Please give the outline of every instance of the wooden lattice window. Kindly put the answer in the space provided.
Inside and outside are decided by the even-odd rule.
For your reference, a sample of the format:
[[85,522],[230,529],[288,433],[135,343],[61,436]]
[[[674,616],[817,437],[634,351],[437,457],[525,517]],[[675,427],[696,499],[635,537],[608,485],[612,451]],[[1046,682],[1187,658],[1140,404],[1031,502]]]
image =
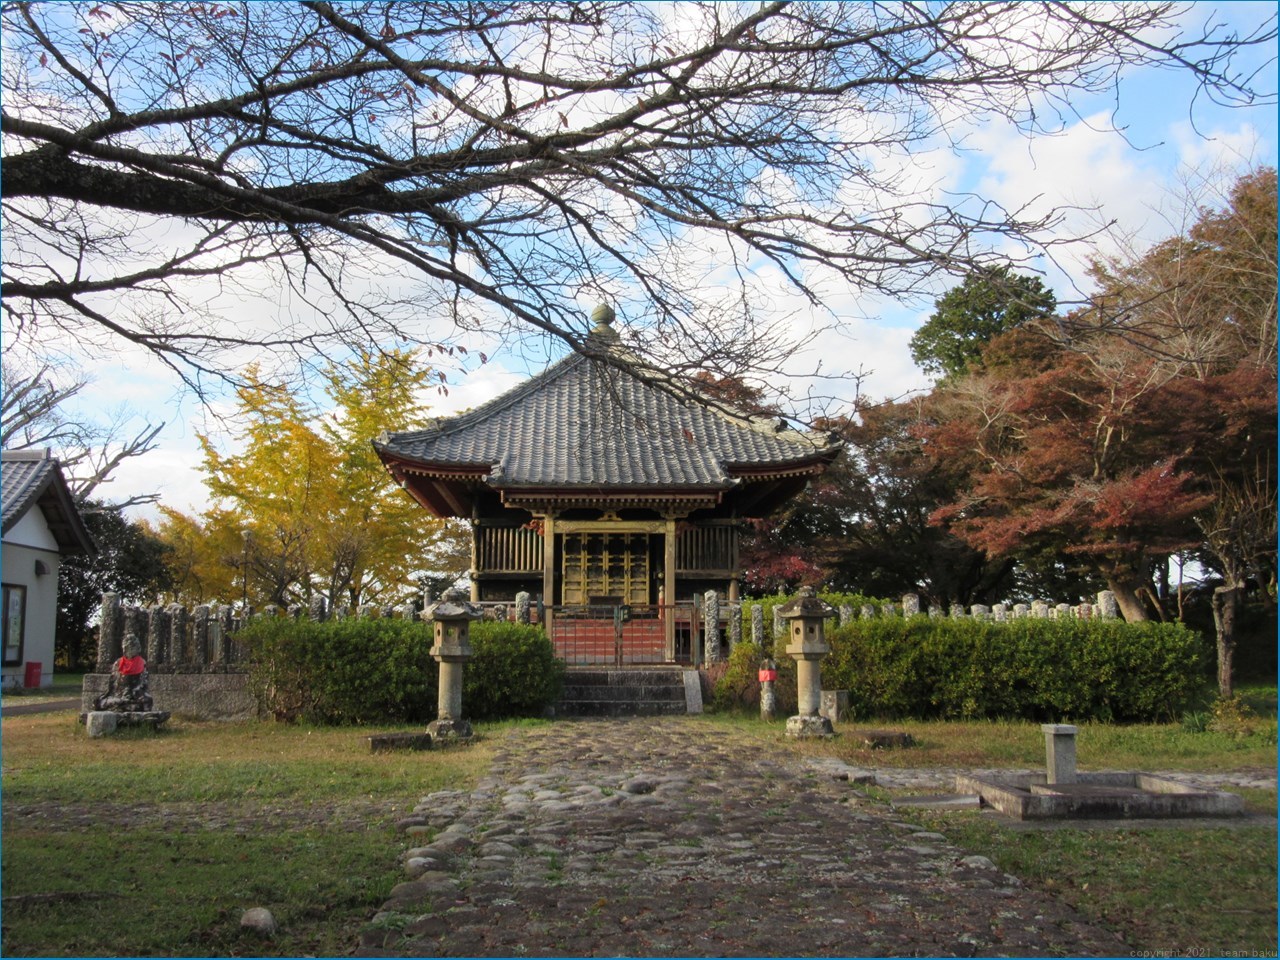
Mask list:
[[593,597],[612,597],[625,604],[647,604],[649,600],[650,568],[650,552],[649,535],[641,533],[570,533],[564,535],[562,553],[562,578],[563,604],[588,604]]

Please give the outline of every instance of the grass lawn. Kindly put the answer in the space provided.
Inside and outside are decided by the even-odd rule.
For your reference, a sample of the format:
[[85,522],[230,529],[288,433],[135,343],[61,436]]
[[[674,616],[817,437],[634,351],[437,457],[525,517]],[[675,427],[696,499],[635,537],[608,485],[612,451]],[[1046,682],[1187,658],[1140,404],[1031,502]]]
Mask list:
[[[432,790],[466,789],[487,770],[495,749],[514,724],[479,725],[480,740],[468,747],[422,753],[370,754],[361,731],[263,723],[203,724],[172,721],[159,736],[138,732],[90,741],[69,713],[7,717],[3,722],[3,927],[0,954],[21,955],[295,956],[344,954],[402,875],[396,861],[406,842],[392,824]],[[1251,826],[1064,828],[1027,830],[979,814],[911,814],[916,819],[1119,932],[1135,950],[1276,951],[1276,834],[1274,828]],[[719,715],[702,719],[713,732],[721,724],[786,750],[836,755],[867,767],[1036,767],[1045,761],[1037,723],[893,723],[881,725],[911,731],[922,746],[902,751],[859,751],[847,740],[800,744],[783,738],[780,725]],[[1182,770],[1276,769],[1273,726],[1245,736],[1189,732],[1179,725],[1126,727],[1081,725],[1080,767]],[[278,917],[283,933],[268,943],[240,934],[239,915],[250,906],[266,906]],[[1249,809],[1275,817],[1275,791],[1248,791]]]
[[[0,855],[3,880],[2,955],[111,956],[347,955],[358,933],[403,875],[396,863],[405,841],[392,824],[431,791],[468,787],[486,766],[503,726],[479,727],[480,740],[471,746],[423,753],[370,753],[360,730],[293,727],[268,723],[202,724],[172,721],[159,736],[139,731],[91,741],[68,712],[5,718],[2,726],[4,826]],[[240,915],[251,905],[271,908],[283,932],[270,943],[248,938],[239,931]]]
[[[958,846],[988,858],[1029,885],[1068,902],[1085,916],[1118,932],[1135,951],[1162,951],[1175,956],[1277,955],[1277,793],[1273,790],[1243,790],[1247,813],[1270,819],[1270,825],[1219,825],[1207,820],[1192,826],[1103,822],[1080,828],[1070,826],[1030,827],[976,811],[939,813],[903,807],[896,815],[941,833]],[[1268,693],[1250,693],[1261,717],[1250,735],[1187,731],[1181,724],[1116,726],[1080,723],[1077,747],[1080,770],[1121,770],[1215,772],[1248,770],[1275,773],[1277,760],[1274,685]],[[910,732],[919,745],[903,750],[864,750],[847,737],[798,743],[795,749],[817,755],[836,756],[864,768],[1044,768],[1045,744],[1039,724],[1022,722],[929,722],[895,721],[850,724],[848,728],[885,729]],[[779,727],[753,719],[717,717],[714,722],[743,724],[763,739],[780,739]],[[872,788],[868,793],[885,803],[905,792]]]
[[[1102,824],[1088,828],[1014,826],[989,815],[970,813],[931,814],[903,809],[902,816],[947,836],[953,843],[988,858],[1029,885],[1070,904],[1082,914],[1118,932],[1135,951],[1164,956],[1276,956],[1277,947],[1277,848],[1275,827],[1179,827]],[[1252,792],[1249,801],[1254,810],[1267,803],[1274,817],[1275,793]]]

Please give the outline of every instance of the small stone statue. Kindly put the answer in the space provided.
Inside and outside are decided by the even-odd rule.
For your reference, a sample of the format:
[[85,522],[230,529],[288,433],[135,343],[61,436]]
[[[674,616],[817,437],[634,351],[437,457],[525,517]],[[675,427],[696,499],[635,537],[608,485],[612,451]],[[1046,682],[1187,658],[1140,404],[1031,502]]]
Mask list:
[[153,700],[149,692],[149,682],[145,660],[141,655],[141,645],[136,635],[129,632],[123,641],[123,654],[113,666],[107,692],[95,700],[95,709],[128,712],[149,712],[153,710]]

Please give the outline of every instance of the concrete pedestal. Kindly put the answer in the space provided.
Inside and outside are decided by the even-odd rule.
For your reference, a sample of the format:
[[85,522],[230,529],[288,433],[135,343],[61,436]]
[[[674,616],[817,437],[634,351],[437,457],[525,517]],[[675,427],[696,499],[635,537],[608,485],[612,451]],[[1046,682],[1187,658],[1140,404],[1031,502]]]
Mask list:
[[1047,768],[1047,783],[1052,784],[1073,784],[1077,782],[1076,759],[1076,741],[1077,727],[1073,725],[1059,724],[1045,724],[1040,727],[1045,736]]
[[849,718],[850,708],[850,695],[848,690],[823,690],[820,695],[821,699],[820,715],[826,717],[834,724],[841,723]]

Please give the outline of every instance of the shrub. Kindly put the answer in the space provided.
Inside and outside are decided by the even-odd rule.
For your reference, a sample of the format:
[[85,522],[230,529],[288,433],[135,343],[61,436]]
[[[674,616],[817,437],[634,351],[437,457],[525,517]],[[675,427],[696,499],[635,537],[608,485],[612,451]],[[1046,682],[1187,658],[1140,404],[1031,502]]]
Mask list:
[[1212,708],[1211,719],[1208,725],[1209,729],[1237,739],[1244,739],[1252,735],[1258,723],[1258,717],[1240,696],[1218,698]]
[[760,647],[751,641],[742,641],[733,648],[721,674],[715,681],[710,702],[711,709],[718,711],[747,711],[759,708],[760,689],[758,674],[763,657]]
[[385,722],[424,722],[435,717],[437,668],[429,653],[432,642],[431,626],[421,622],[387,619],[347,619],[321,623],[285,618],[261,618],[237,635],[249,652],[250,684],[262,708],[280,720],[291,721],[299,719],[325,724],[361,724]]
[[478,622],[471,627],[472,660],[467,663],[463,673],[463,696],[464,714],[473,719],[491,719],[520,716],[539,716],[560,697],[564,675],[564,663],[556,658],[552,644],[540,627],[504,622]]
[[955,619],[919,617],[858,620],[829,634],[832,652],[823,662],[824,688],[848,688],[854,716],[941,718],[1018,718],[1044,721],[1085,720],[1136,722],[1176,718],[1193,705],[1201,686],[1205,644],[1199,635],[1178,624],[1128,624],[1118,620],[1022,619],[1000,623],[964,618]]
[[[349,619],[320,623],[282,618],[262,618],[237,635],[249,652],[250,684],[264,710],[282,721],[302,720],[324,724],[424,723],[436,718],[438,666],[430,654],[433,638],[429,623],[389,619]],[[537,627],[499,623],[476,623],[471,630],[472,657],[463,670],[463,716],[478,719],[538,714],[559,696],[564,671],[543,632]]]

